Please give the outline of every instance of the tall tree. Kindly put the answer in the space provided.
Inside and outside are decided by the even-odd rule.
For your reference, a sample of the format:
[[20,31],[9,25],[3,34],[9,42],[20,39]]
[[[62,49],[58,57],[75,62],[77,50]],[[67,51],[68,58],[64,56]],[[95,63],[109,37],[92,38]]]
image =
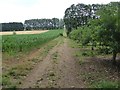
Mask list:
[[113,57],[113,63],[116,63],[116,56],[119,51],[120,53],[120,30],[119,26],[120,27],[118,22],[120,21],[119,15],[120,15],[119,13],[120,3],[116,2],[111,2],[111,3],[106,5],[101,9],[100,9],[98,14],[100,15],[100,22],[103,29],[100,30],[98,36],[99,34],[100,42],[104,43],[103,44],[103,46],[110,47],[111,51],[112,49]]
[[88,23],[88,21],[91,17],[93,19],[97,18],[96,13],[95,15],[96,11],[97,10],[98,10],[100,6],[101,5],[96,4],[90,5],[80,4],[74,5],[75,4],[72,5],[68,8],[65,10],[64,20],[66,28],[68,32],[68,35],[72,30],[73,29],[78,29],[76,28],[84,25],[87,25]]

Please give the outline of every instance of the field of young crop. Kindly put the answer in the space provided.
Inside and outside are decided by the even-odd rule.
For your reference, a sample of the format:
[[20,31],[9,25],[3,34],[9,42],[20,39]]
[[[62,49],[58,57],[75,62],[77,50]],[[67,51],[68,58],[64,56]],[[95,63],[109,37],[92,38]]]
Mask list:
[[3,35],[2,38],[2,52],[3,52],[11,54],[21,52],[25,52],[30,50],[34,48],[36,48],[45,43],[59,36],[61,32],[62,34],[63,30],[50,30],[50,31],[40,34],[36,34],[22,35]]

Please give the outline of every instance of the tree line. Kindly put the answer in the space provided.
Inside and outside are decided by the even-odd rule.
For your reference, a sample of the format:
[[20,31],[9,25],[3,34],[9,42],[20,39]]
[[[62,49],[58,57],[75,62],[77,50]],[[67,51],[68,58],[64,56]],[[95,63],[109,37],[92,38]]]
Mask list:
[[60,29],[64,27],[64,23],[63,19],[53,18],[51,19],[37,19],[25,20],[25,24],[24,22],[25,28],[27,30],[31,30],[32,29],[36,30],[40,29],[44,30],[44,29],[48,30],[53,29]]
[[57,29],[62,29],[64,27],[64,23],[63,19],[53,18],[51,19],[37,19],[25,20],[24,24],[21,22],[14,22],[4,23],[0,23],[0,31],[16,31],[31,30],[37,30],[42,29],[42,30],[46,29],[44,30]]
[[73,4],[68,8],[65,10],[64,20],[65,24],[67,30],[70,30],[66,33],[70,34],[68,33],[72,31],[71,30],[75,28],[76,29],[78,29],[76,28],[84,25],[87,25],[88,24],[88,20],[91,19],[95,19],[96,17],[96,19],[100,17],[96,15],[96,11],[100,9],[103,5],[95,4],[90,5],[82,4],[78,3],[80,4],[75,5]]
[[15,31],[13,30],[18,31],[23,31],[24,30],[24,26],[23,23],[19,22],[11,22],[9,23],[0,23],[0,31]]
[[84,46],[87,45],[91,45],[91,48],[93,51],[96,46],[99,47],[99,52],[103,53],[108,54],[112,53],[113,55],[113,63],[116,63],[116,57],[117,55],[120,51],[120,16],[120,2],[112,2],[108,4],[94,4],[90,5],[80,4],[74,5],[74,4],[70,6],[70,7],[66,9],[64,17],[64,20],[67,31],[68,36],[73,39],[80,43]]

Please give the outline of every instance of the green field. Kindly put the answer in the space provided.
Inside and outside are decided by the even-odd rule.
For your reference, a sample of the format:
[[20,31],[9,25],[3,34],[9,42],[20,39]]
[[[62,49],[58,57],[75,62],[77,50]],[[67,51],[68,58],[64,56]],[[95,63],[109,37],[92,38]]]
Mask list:
[[61,32],[62,34],[63,30],[51,30],[45,33],[39,34],[20,35],[3,35],[2,38],[2,52],[10,54],[14,54],[20,52],[26,52],[31,50],[35,48],[39,48],[40,46],[41,45],[42,45],[47,42],[59,36]]

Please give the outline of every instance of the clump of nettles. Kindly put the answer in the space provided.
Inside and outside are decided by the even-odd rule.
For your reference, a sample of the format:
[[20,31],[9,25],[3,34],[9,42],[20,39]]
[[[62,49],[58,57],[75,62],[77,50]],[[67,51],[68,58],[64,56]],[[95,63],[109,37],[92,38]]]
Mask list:
[[13,31],[13,35],[16,35],[16,33],[17,32]]

